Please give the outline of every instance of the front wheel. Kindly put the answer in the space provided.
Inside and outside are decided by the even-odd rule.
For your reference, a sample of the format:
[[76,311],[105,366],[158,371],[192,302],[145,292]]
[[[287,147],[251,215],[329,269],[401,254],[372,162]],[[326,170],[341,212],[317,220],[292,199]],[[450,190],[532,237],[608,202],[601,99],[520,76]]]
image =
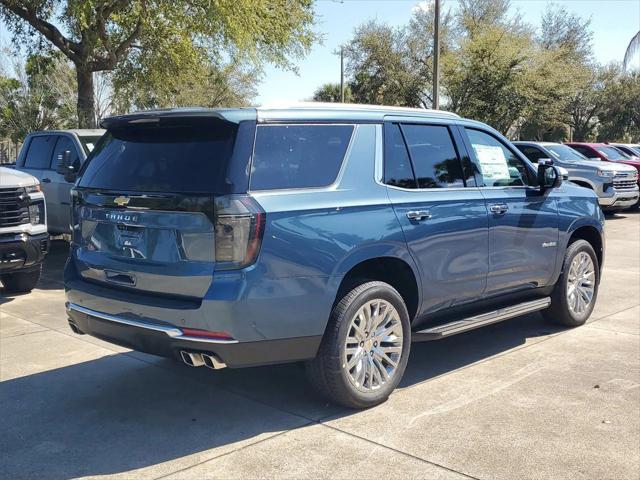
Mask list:
[[553,322],[572,327],[579,326],[585,323],[593,311],[597,297],[600,277],[599,267],[596,255],[591,244],[584,240],[576,240],[567,247],[564,259],[562,273],[554,289],[550,308],[543,312],[545,317]]
[[315,388],[334,402],[352,408],[367,408],[384,402],[399,383],[406,367],[410,349],[411,336],[408,312],[401,296],[394,288],[383,282],[373,281],[361,284],[345,295],[334,308],[316,358],[307,363],[308,376]]
[[8,292],[29,292],[36,286],[40,278],[41,272],[41,264],[37,267],[30,270],[4,274],[0,275],[0,280]]

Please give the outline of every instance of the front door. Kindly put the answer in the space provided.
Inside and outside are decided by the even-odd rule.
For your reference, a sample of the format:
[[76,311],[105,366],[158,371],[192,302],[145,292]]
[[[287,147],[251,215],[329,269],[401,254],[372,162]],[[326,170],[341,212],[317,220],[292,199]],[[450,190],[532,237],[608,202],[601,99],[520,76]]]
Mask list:
[[387,123],[385,127],[385,143],[384,180],[397,217],[402,227],[409,250],[421,270],[422,305],[419,314],[429,313],[446,307],[479,299],[484,293],[488,268],[488,230],[485,203],[472,175],[468,177],[453,140],[451,128],[446,125]]
[[30,140],[24,162],[20,169],[32,175],[38,179],[45,197],[47,213],[47,224],[49,225],[54,222],[58,214],[58,209],[53,201],[54,191],[50,176],[52,154],[57,138],[53,135],[34,135]]
[[470,154],[482,176],[480,190],[486,201],[489,224],[489,271],[486,294],[490,295],[548,285],[551,281],[555,270],[559,236],[558,205],[552,190],[541,194],[532,168],[501,138],[489,131],[473,128],[465,128]]
[[76,146],[70,137],[60,135],[58,138],[54,150],[51,164],[51,168],[47,173],[51,182],[51,195],[50,204],[54,204],[56,209],[55,221],[52,221],[49,226],[49,230],[58,233],[70,233],[70,216],[71,212],[70,197],[70,191],[73,185],[65,180],[64,175],[58,172],[58,166],[61,165],[65,152],[69,152],[69,164],[74,166],[77,172],[80,166],[80,162]]

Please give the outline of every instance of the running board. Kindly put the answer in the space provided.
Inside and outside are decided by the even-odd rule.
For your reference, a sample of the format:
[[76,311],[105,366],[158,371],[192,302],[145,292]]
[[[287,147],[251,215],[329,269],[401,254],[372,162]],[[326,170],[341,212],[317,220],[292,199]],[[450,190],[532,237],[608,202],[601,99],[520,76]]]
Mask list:
[[412,341],[423,341],[438,340],[453,335],[461,333],[481,327],[513,318],[522,315],[545,309],[550,305],[551,301],[550,297],[543,298],[514,305],[452,322],[412,333]]

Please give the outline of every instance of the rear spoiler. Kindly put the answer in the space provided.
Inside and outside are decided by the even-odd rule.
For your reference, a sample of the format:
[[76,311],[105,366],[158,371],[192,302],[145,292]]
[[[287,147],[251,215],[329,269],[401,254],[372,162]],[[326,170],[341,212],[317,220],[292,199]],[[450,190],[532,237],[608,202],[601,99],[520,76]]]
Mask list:
[[109,129],[127,126],[161,124],[164,119],[170,120],[172,123],[181,119],[187,120],[192,119],[206,119],[204,118],[216,119],[220,121],[237,124],[243,121],[256,121],[257,117],[256,108],[221,109],[198,108],[177,108],[173,109],[161,109],[142,111],[123,115],[107,117],[100,122],[100,128]]

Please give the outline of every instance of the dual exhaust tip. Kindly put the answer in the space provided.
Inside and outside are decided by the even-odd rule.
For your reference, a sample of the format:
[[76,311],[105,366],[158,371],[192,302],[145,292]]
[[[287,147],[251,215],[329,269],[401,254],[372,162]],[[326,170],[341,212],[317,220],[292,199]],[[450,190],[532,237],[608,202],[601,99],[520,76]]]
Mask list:
[[205,366],[215,370],[225,368],[226,364],[219,358],[214,354],[209,354],[181,351],[180,354],[182,359],[184,363],[192,367],[196,367]]

